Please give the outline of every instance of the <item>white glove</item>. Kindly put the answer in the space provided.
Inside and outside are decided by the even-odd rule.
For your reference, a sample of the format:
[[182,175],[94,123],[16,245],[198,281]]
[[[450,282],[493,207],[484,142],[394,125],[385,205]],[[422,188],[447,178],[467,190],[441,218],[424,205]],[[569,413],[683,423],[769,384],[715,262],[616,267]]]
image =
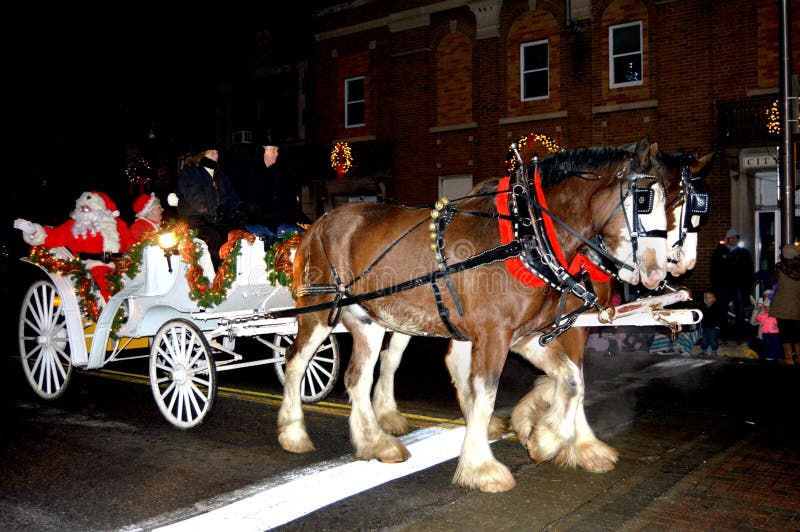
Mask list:
[[172,192],[168,194],[167,201],[168,205],[172,207],[177,207],[179,202],[179,199],[177,195],[173,192]]
[[31,235],[35,233],[37,229],[36,225],[29,221],[24,219],[16,219],[13,223],[14,228],[21,230],[23,233]]

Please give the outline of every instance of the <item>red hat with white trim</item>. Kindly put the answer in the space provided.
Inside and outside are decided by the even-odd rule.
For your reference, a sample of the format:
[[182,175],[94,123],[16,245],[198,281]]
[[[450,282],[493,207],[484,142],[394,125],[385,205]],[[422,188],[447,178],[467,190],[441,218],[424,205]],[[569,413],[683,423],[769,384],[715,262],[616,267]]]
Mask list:
[[[91,192],[84,192],[79,200],[79,201],[83,200],[87,202],[95,208],[105,208],[112,217],[119,217],[120,213],[117,208],[116,204],[110,198],[108,195],[102,192],[93,191]],[[102,200],[102,204],[96,200],[98,199]]]
[[134,213],[136,218],[147,218],[148,216],[159,201],[153,192],[149,194],[143,194],[137,197],[133,204]]

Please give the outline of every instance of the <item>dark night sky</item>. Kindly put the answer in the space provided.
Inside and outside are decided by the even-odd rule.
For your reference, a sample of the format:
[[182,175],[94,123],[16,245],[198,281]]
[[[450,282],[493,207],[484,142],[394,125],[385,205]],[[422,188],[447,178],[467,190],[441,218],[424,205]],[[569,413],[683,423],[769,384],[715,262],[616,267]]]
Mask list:
[[[9,17],[5,23],[17,26],[14,32],[3,33],[5,90],[8,104],[6,116],[13,148],[7,169],[15,182],[84,180],[93,184],[118,175],[124,165],[123,145],[144,137],[152,122],[160,133],[182,146],[192,142],[189,131],[203,126],[212,132],[218,84],[239,74],[255,39],[255,31],[272,28],[277,46],[291,48],[309,26],[305,8],[288,6],[297,12],[270,13],[268,7],[212,9],[176,14],[166,14],[137,7],[135,11],[78,13],[73,10],[48,11],[45,19],[22,15],[15,21]],[[113,9],[133,9],[116,4]]]

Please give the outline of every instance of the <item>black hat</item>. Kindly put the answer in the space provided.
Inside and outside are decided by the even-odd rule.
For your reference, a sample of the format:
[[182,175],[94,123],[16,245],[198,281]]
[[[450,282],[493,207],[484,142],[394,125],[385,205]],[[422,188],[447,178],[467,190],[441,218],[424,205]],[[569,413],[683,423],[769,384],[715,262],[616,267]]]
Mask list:
[[258,146],[262,147],[271,146],[277,146],[277,142],[274,138],[272,129],[267,128],[261,135],[257,140]]
[[193,154],[198,154],[210,150],[214,150],[221,151],[222,149],[220,144],[217,140],[215,135],[211,134],[204,134],[200,133],[194,138],[189,147],[189,151]]

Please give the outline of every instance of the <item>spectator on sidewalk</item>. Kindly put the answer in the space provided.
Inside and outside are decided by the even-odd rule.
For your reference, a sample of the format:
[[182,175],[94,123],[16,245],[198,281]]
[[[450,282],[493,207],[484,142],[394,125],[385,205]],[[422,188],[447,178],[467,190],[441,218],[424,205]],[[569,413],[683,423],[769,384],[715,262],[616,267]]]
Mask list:
[[765,358],[771,360],[779,360],[784,357],[782,355],[781,343],[779,337],[779,328],[777,319],[769,315],[769,311],[771,303],[772,290],[766,289],[763,297],[759,299],[753,312],[754,316],[754,320],[759,326],[759,336],[763,344],[763,353]]
[[700,356],[706,356],[709,348],[711,349],[711,356],[716,358],[718,355],[718,337],[719,331],[726,317],[716,298],[715,293],[711,290],[706,290],[703,295],[703,301],[700,305],[700,310],[704,313],[701,322],[702,335]]
[[770,316],[777,318],[779,331],[779,335],[783,353],[782,363],[788,365],[794,364],[794,356],[800,356],[800,251],[795,244],[787,243],[781,249],[782,260],[776,264],[777,282],[769,312]]
[[710,266],[710,282],[721,308],[727,315],[729,304],[733,303],[733,310],[735,318],[733,329],[729,327],[727,318],[721,325],[721,336],[723,340],[734,340],[739,344],[744,343],[748,324],[745,320],[745,302],[749,300],[749,296],[752,288],[754,268],[751,254],[746,248],[742,246],[739,232],[732,228],[727,231],[724,242],[717,247],[712,254]]

